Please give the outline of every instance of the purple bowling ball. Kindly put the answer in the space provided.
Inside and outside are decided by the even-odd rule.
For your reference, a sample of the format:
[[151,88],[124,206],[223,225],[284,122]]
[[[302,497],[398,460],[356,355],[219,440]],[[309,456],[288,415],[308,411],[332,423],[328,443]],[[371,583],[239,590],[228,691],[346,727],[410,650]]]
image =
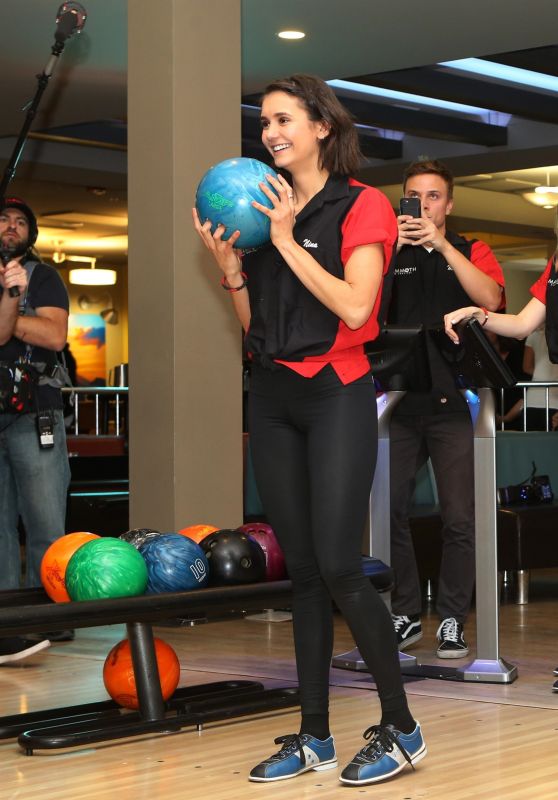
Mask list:
[[273,530],[270,525],[260,522],[252,522],[240,526],[238,530],[242,531],[247,534],[260,545],[265,555],[266,567],[266,581],[282,580],[287,576],[284,556]]

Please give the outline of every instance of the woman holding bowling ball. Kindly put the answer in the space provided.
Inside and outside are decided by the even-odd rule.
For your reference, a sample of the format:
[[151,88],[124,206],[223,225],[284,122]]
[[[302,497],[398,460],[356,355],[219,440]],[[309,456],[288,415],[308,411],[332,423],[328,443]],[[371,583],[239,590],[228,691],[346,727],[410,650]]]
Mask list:
[[367,742],[340,774],[341,783],[359,785],[380,781],[419,761],[427,753],[420,727],[410,713],[402,683],[395,635],[389,612],[362,569],[361,546],[377,452],[376,392],[363,344],[377,337],[382,284],[397,236],[396,218],[384,194],[349,177],[362,166],[358,138],[351,118],[328,85],[317,77],[297,75],[272,83],[264,90],[261,112],[262,142],[282,174],[260,186],[273,205],[270,209],[254,201],[253,207],[269,218],[271,243],[241,256],[233,247],[241,232],[235,230],[225,242],[222,224],[211,234],[211,222],[200,220],[194,209],[194,225],[222,272],[221,284],[229,292],[245,334],[245,345],[252,363],[249,402],[250,443],[258,489],[267,516],[279,540],[292,582],[293,628],[302,713],[300,732],[275,739],[283,747],[251,770],[251,781],[276,781],[308,771],[333,768],[338,763],[328,721],[329,668],[333,650],[332,598],[342,613],[377,685],[382,712],[380,721],[364,731]]

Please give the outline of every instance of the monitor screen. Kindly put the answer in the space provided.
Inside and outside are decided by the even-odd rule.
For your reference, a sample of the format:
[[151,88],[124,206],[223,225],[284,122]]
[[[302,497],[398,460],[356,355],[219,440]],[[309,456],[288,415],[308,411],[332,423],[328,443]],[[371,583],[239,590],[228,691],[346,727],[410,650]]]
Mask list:
[[397,325],[388,325],[382,329],[375,340],[366,344],[366,352],[370,362],[373,375],[379,388],[385,391],[406,390],[427,391],[431,389],[431,376],[426,348],[425,333],[422,325],[411,326]]
[[454,374],[459,388],[480,387],[495,388],[509,388],[515,385],[517,380],[513,373],[484,333],[480,324],[474,317],[460,321],[455,327],[461,343],[457,346],[451,341],[443,329],[431,330],[430,334],[445,361],[449,364]]

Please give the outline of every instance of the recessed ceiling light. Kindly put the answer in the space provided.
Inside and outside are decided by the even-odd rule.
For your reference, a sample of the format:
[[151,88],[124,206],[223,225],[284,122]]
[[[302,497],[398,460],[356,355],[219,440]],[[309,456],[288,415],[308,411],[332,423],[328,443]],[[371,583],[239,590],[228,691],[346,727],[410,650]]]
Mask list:
[[277,35],[279,38],[291,40],[296,40],[300,39],[305,38],[305,33],[301,31],[291,30],[283,30],[285,31],[280,31]]

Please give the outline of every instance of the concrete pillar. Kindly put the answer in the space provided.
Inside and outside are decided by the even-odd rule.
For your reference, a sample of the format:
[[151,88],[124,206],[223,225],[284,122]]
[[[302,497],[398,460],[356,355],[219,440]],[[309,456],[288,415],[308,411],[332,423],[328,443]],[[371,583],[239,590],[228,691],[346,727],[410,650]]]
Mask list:
[[202,4],[180,0],[135,0],[129,3],[129,119],[129,350],[130,376],[130,527],[150,527],[169,532],[190,524],[207,523],[232,528],[242,523],[242,430],[241,329],[233,314],[229,296],[219,286],[220,274],[192,228],[191,210],[198,181],[210,165],[241,153],[241,91],[240,0],[205,0]]

